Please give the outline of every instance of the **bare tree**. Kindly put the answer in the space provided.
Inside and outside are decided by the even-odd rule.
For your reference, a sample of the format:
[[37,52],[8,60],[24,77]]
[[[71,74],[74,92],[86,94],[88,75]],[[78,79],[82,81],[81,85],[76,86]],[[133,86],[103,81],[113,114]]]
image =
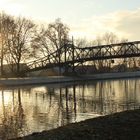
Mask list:
[[69,39],[68,40],[69,28],[63,23],[62,23],[60,19],[56,19],[55,22],[48,24],[48,27],[46,28],[42,26],[39,30],[39,32],[37,32],[35,37],[33,41],[32,42],[32,46],[34,46],[34,48],[38,48],[40,52],[43,56],[45,56],[57,50],[59,50],[59,48],[63,46]]
[[119,40],[117,36],[117,35],[112,32],[107,32],[103,35],[102,40],[103,38],[103,43],[106,44],[114,44],[119,42]]
[[[44,57],[51,55],[50,54],[52,55],[53,54],[51,53],[56,51],[56,53],[54,57],[56,62],[60,63],[61,59],[61,53],[62,53],[60,48],[63,47],[64,47],[64,45],[68,42],[69,38],[69,30],[68,26],[63,23],[62,23],[60,19],[56,19],[55,22],[48,24],[48,26],[46,28],[42,26],[36,34],[36,35],[32,42],[32,46],[37,49],[39,53],[38,52],[39,56],[38,54],[39,57],[45,56]],[[59,69],[59,73],[61,73],[61,69]]]
[[57,50],[65,44],[68,39],[69,28],[64,23],[63,24],[59,18],[57,19],[56,19],[54,23],[51,23],[49,24],[47,29],[45,33],[46,33],[46,35],[49,40],[51,45],[53,46],[50,46]]
[[80,48],[82,48],[89,47],[93,45],[93,42],[89,41],[85,38],[79,38],[74,41],[74,45]]
[[[60,19],[56,19],[54,23],[51,23],[49,24],[47,29],[46,32],[45,32],[48,39],[51,45],[51,49],[52,48],[55,50],[57,50],[58,62],[60,65],[61,61],[61,53],[62,53],[60,48],[64,46],[67,42],[69,40],[68,38],[69,28],[63,23],[62,23]],[[61,76],[61,68],[59,65],[59,73]]]
[[31,45],[34,50],[35,58],[45,57],[52,53],[54,51],[51,46],[52,46],[50,43],[46,34],[46,30],[44,26],[42,24],[41,28],[39,27],[35,34],[34,39],[33,37]]
[[[97,39],[93,41],[93,44],[98,45],[96,46],[105,45],[114,44],[120,42],[119,39],[115,33],[111,32],[107,32],[105,33],[101,36],[99,36],[96,38]],[[110,69],[112,61],[110,60],[100,60],[96,61],[96,64],[98,68],[100,71],[103,71],[107,70],[108,72],[108,67]],[[103,49],[102,51],[104,51]]]
[[3,75],[3,65],[5,58],[5,57],[7,53],[8,48],[7,47],[7,41],[9,37],[10,33],[11,35],[12,30],[11,29],[13,28],[11,28],[13,25],[13,17],[9,15],[5,14],[7,13],[1,12],[0,15],[0,47],[1,45],[0,50],[0,57],[1,71],[1,75]]
[[34,33],[35,25],[33,22],[24,18],[19,17],[14,19],[14,23],[12,27],[12,31],[9,38],[8,39],[8,45],[7,43],[8,50],[8,54],[11,59],[12,63],[14,63],[16,66],[16,72],[19,73],[20,69],[20,64],[21,62],[25,62],[25,60],[30,59],[28,58],[32,55],[32,51],[33,51],[30,46],[30,42]]

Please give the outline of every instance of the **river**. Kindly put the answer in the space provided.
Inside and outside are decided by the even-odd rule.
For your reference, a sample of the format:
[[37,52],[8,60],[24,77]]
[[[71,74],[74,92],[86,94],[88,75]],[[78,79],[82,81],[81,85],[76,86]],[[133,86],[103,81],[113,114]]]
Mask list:
[[59,84],[35,85],[30,86],[12,87],[1,87],[0,90],[0,140],[5,140],[11,138],[15,138],[20,136],[24,136],[30,134],[34,132],[38,132],[55,128],[65,125],[69,123],[76,122],[87,119],[122,111],[127,110],[140,108],[140,79],[139,78],[135,79],[125,79],[113,80],[91,81],[87,81],[71,83]]

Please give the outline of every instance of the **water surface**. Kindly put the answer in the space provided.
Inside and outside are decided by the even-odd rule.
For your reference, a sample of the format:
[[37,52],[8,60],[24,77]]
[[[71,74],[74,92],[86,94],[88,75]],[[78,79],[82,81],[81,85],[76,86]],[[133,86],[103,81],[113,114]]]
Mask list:
[[26,135],[35,132],[52,129],[61,126],[65,125],[72,122],[76,122],[90,118],[97,117],[97,116],[111,114],[115,112],[119,112],[125,110],[136,109],[140,107],[140,79],[126,79],[122,80],[116,80],[100,81],[96,82],[94,81],[78,83],[47,85],[33,86],[13,87],[9,87],[5,88],[1,87],[0,92],[0,140],[5,140],[9,138],[13,138]]

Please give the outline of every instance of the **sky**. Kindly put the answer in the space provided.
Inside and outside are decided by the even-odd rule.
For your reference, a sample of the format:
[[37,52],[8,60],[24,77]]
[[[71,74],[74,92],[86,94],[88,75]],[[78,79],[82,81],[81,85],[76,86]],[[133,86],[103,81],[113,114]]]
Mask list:
[[47,23],[54,22],[56,18],[61,18],[62,22],[63,22],[69,26],[71,30],[70,33],[71,36],[74,36],[74,38],[85,38],[89,40],[93,40],[98,36],[102,35],[107,32],[112,32],[114,33],[121,38],[125,38],[131,41],[140,40],[140,0],[0,0],[0,10],[3,11],[3,10],[7,13],[17,16],[23,16],[34,20],[41,23]]

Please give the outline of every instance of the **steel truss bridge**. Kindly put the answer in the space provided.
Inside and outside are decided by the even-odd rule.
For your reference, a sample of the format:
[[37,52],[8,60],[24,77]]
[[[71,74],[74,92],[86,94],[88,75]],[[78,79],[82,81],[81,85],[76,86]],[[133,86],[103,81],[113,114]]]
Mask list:
[[57,50],[51,53],[47,56],[31,62],[27,63],[27,65],[29,69],[27,70],[28,72],[41,70],[44,69],[56,67],[59,67],[67,69],[70,68],[74,71],[75,67],[79,65],[89,61],[102,60],[113,59],[120,58],[135,57],[139,57],[140,55],[140,41],[133,41],[135,42],[130,42],[113,44],[96,46],[81,48],[77,47],[72,44],[66,44]]

